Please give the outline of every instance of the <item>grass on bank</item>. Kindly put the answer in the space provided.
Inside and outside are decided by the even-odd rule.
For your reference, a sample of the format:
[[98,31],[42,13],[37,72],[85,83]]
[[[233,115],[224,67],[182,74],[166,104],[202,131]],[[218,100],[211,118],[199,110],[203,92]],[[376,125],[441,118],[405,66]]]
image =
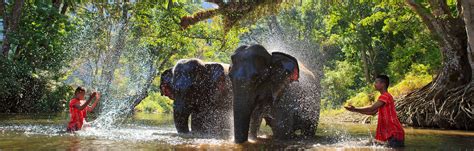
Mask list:
[[135,111],[139,112],[150,113],[172,113],[172,100],[168,98],[165,96],[160,96],[162,95],[158,92],[152,92],[148,97],[143,100],[140,104],[135,107]]

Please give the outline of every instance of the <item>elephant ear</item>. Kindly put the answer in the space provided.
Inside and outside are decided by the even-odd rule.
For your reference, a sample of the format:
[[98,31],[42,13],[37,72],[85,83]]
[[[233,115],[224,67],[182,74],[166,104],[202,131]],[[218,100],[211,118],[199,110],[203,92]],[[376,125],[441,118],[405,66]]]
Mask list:
[[168,98],[173,99],[172,89],[171,85],[173,73],[172,72],[172,68],[165,70],[161,75],[160,88],[160,92],[163,97],[163,95],[168,97],[170,97]]
[[298,81],[299,77],[299,72],[300,72],[298,64],[298,61],[293,56],[280,52],[273,52],[272,55],[272,75],[275,78],[272,78],[278,82],[281,80],[285,81],[287,78],[290,82],[293,81]]
[[212,85],[216,86],[220,89],[222,89],[224,85],[225,75],[225,71],[224,66],[218,63],[210,63],[205,65],[208,74],[209,80],[209,81]]

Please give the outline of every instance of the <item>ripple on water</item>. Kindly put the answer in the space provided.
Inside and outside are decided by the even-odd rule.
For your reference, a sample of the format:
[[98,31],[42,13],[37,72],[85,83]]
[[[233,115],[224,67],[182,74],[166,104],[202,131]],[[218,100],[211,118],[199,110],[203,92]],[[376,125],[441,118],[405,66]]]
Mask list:
[[173,127],[159,127],[139,126],[135,126],[132,128],[126,127],[106,128],[108,129],[102,128],[90,127],[72,134],[68,133],[64,131],[64,126],[38,125],[14,125],[10,126],[0,126],[0,130],[4,135],[5,131],[15,132],[21,134],[22,132],[25,136],[34,135],[61,136],[65,135],[81,137],[89,139],[99,139],[123,141],[141,142],[154,141],[155,143],[160,142],[164,144],[176,145],[185,144],[203,144],[214,145],[232,143],[232,140],[206,139],[208,138],[195,138],[202,136],[190,135],[183,135],[177,134]]
[[[343,125],[322,124],[318,130],[318,137],[311,140],[281,141],[271,139],[271,130],[266,126],[261,127],[262,133],[257,141],[252,141],[242,144],[236,144],[231,140],[209,139],[202,136],[177,134],[173,125],[168,122],[156,124],[144,122],[144,123],[135,121],[127,124],[119,124],[118,126],[104,127],[90,127],[72,134],[65,132],[66,124],[48,124],[28,123],[0,124],[1,138],[8,138],[14,136],[19,139],[12,139],[8,141],[24,141],[23,143],[28,144],[35,143],[39,146],[52,149],[59,148],[64,144],[70,144],[72,139],[83,144],[89,144],[82,147],[97,148],[126,148],[130,147],[137,148],[154,148],[158,147],[180,149],[244,149],[248,150],[275,149],[327,149],[331,150],[338,149],[359,149],[364,148],[364,150],[379,149],[383,149],[383,147],[367,143],[371,135],[369,128],[362,128],[368,130],[360,130],[357,132],[365,133],[361,135],[348,131],[347,127]],[[45,142],[50,142],[57,145],[48,147]],[[29,138],[23,140],[22,138]]]
[[5,131],[12,131],[20,133],[24,133],[26,135],[42,135],[55,136],[62,135],[66,134],[63,126],[42,125],[10,125],[8,126],[0,126],[0,131],[1,129],[2,133],[5,133]]

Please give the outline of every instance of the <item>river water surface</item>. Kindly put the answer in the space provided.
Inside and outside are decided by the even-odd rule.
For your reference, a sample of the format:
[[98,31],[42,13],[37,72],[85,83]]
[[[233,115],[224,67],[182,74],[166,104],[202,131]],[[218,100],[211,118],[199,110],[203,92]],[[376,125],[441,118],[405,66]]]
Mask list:
[[[24,149],[25,150],[87,150],[91,149],[104,150],[185,150],[204,149],[219,150],[223,149],[246,150],[302,149],[323,150],[390,150],[390,148],[374,145],[368,142],[374,135],[376,125],[370,124],[337,123],[329,121],[321,121],[317,133],[317,138],[310,140],[280,141],[271,139],[271,132],[269,127],[262,125],[261,131],[257,140],[242,144],[234,144],[232,140],[224,140],[200,138],[189,135],[177,135],[173,124],[172,115],[168,114],[151,114],[137,113],[123,124],[112,127],[102,128],[91,128],[72,134],[64,133],[65,128],[68,121],[68,115],[64,113],[62,114],[46,115],[44,114],[40,115],[36,114],[32,115],[18,114],[0,115],[0,150]],[[474,132],[446,130],[420,129],[405,127],[406,138],[404,150],[474,150]]]

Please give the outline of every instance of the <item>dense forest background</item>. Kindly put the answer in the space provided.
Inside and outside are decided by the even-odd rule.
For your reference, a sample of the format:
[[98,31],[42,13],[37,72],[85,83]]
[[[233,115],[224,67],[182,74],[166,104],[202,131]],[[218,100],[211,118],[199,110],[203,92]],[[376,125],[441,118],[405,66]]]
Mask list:
[[197,58],[209,61],[229,63],[229,57],[235,48],[243,44],[263,44],[279,51],[287,51],[281,49],[292,49],[292,55],[313,53],[311,57],[302,57],[304,62],[317,63],[316,68],[321,71],[322,104],[324,109],[339,109],[347,101],[355,105],[367,105],[377,97],[372,85],[375,76],[379,74],[387,74],[391,76],[392,87],[391,91],[398,97],[406,94],[427,84],[440,67],[440,51],[427,29],[416,15],[404,5],[396,3],[354,2],[329,6],[311,1],[284,6],[277,14],[266,16],[247,26],[233,28],[227,32],[223,31],[222,17],[218,16],[184,30],[178,25],[180,17],[193,14],[200,10],[217,7],[210,3],[198,4],[180,3],[159,5],[142,3],[122,5],[118,4],[77,4],[66,11],[59,10],[53,3],[36,1],[24,3],[17,31],[11,35],[13,51],[7,57],[2,58],[2,86],[2,100],[6,100],[2,108],[7,112],[29,112],[60,111],[64,110],[64,103],[71,98],[73,87],[81,85],[100,91],[105,95],[118,94],[124,97],[148,93],[144,100],[136,109],[140,111],[153,112],[171,112],[170,106],[172,102],[157,92],[160,72],[173,66],[176,61],[183,58]]
[[[123,102],[122,106],[131,106],[135,111],[152,112],[172,112],[172,101],[160,94],[158,90],[160,73],[174,64],[177,60],[185,58],[197,58],[208,61],[229,63],[229,57],[240,44],[261,44],[272,50],[288,52],[294,55],[313,70],[319,78],[321,98],[323,113],[340,112],[343,105],[348,103],[358,106],[368,105],[374,101],[378,94],[372,87],[376,74],[387,74],[391,79],[391,86],[389,90],[397,100],[433,81],[443,68],[442,52],[431,28],[412,4],[403,2],[355,1],[340,3],[332,3],[317,1],[301,1],[290,3],[280,3],[254,8],[272,13],[254,16],[241,22],[228,22],[233,18],[226,14],[205,16],[205,21],[197,21],[191,25],[183,27],[182,17],[219,8],[217,4],[206,2],[191,3],[184,1],[173,1],[150,3],[76,3],[70,1],[30,1],[18,0],[0,4],[0,14],[3,18],[3,54],[0,58],[0,111],[7,113],[58,112],[64,111],[75,87],[79,85],[102,92],[105,102],[100,104],[102,108],[111,108],[107,105]],[[459,13],[459,2],[448,0],[443,5],[448,12]],[[434,10],[433,4],[428,1],[415,3]]]

